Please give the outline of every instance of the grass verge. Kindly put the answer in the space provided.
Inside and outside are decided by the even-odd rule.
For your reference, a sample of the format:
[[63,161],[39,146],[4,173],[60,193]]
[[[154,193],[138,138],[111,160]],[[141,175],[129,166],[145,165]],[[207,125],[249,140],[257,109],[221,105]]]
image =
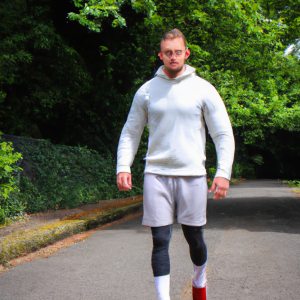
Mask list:
[[32,252],[78,233],[88,230],[125,217],[130,214],[135,213],[142,210],[143,205],[142,198],[138,202],[125,206],[124,205],[110,209],[99,211],[91,211],[91,213],[78,216],[78,219],[72,220],[64,220],[49,225],[41,226],[17,232],[0,240],[0,264],[5,268],[9,268],[8,260],[9,261],[24,254]]

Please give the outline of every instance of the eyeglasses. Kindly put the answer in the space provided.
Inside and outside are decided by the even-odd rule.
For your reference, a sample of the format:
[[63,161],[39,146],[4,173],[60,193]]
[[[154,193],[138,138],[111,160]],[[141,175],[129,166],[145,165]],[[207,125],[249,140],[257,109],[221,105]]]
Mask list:
[[182,50],[176,50],[173,52],[173,51],[169,50],[161,52],[167,57],[170,58],[174,55],[172,54],[174,53],[175,57],[181,56],[183,52]]

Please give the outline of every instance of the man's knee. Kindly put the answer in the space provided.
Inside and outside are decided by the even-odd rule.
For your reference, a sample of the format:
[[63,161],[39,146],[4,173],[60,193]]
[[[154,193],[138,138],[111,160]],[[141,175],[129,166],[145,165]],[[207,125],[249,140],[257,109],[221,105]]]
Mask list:
[[156,248],[163,248],[167,247],[168,248],[170,242],[171,236],[171,225],[166,225],[168,226],[157,227],[153,227],[151,228],[153,240],[153,247]]
[[152,263],[153,273],[155,277],[160,276],[168,275],[170,272],[169,246],[169,241],[170,243],[172,229],[171,225],[167,225],[169,226],[155,227],[151,227],[153,238],[153,242]]
[[184,235],[190,247],[190,252],[191,258],[193,262],[196,266],[200,266],[204,264],[206,262],[207,258],[207,249],[204,238],[203,232],[203,228],[201,227],[196,227],[184,225],[182,225],[182,230],[183,228]]

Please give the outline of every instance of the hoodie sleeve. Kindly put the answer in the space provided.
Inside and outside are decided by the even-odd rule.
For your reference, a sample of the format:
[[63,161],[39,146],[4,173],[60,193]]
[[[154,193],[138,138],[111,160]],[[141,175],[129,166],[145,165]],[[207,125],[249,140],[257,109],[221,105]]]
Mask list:
[[229,117],[228,115],[223,101],[216,89],[212,85],[208,83],[204,99],[204,117],[210,134],[212,138],[216,148],[218,165],[217,170],[215,177],[222,177],[230,180],[231,174],[232,165],[233,163],[235,146],[232,128]]
[[128,115],[127,120],[122,130],[119,142],[117,154],[117,173],[124,172],[131,173],[130,168],[133,162],[135,154],[136,154],[144,128],[147,124],[147,112],[144,106],[145,98],[147,97],[145,85],[143,85],[137,92],[134,97],[130,111]]

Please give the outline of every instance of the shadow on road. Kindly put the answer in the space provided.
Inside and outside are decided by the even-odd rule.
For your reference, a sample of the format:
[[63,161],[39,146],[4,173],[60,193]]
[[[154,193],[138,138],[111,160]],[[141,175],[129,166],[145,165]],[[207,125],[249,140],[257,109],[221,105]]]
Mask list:
[[208,199],[207,217],[208,222],[205,228],[210,229],[225,229],[224,226],[228,229],[243,229],[255,232],[280,232],[296,234],[300,234],[300,200],[295,197],[281,181],[271,180],[253,180],[233,187],[230,192],[228,198],[218,200]]

